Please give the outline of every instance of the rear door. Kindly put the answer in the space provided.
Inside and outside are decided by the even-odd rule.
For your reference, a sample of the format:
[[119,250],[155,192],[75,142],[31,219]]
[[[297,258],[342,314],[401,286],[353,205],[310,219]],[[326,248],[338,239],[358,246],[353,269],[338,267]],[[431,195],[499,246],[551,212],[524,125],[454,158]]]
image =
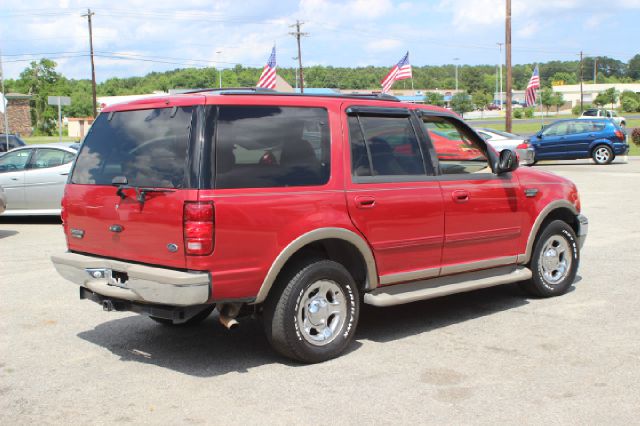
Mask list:
[[7,210],[26,209],[24,189],[25,171],[33,150],[28,148],[10,152],[0,157],[0,185],[4,189],[7,200]]
[[343,126],[349,139],[345,145],[349,147],[350,158],[346,159],[346,194],[349,213],[354,224],[366,238],[373,249],[382,285],[433,277],[439,274],[443,240],[444,214],[440,189],[431,164],[424,161],[426,146],[424,136],[417,132],[418,122],[405,108],[380,108],[361,106],[350,106],[343,115],[346,121]]
[[[103,113],[95,121],[81,148],[64,198],[65,218],[69,248],[75,251],[146,263],[185,268],[185,254],[183,240],[183,208],[186,200],[197,200],[195,177],[190,173],[192,162],[198,160],[190,143],[196,133],[197,108],[191,105],[173,105],[168,100],[165,107]],[[190,97],[189,104],[205,97]],[[128,185],[113,185],[114,181],[124,182]],[[146,193],[144,189],[157,191]]]
[[71,163],[75,157],[75,154],[61,149],[53,148],[37,148],[32,156],[25,172],[25,203],[27,209],[50,210],[59,210],[66,182],[70,171]]

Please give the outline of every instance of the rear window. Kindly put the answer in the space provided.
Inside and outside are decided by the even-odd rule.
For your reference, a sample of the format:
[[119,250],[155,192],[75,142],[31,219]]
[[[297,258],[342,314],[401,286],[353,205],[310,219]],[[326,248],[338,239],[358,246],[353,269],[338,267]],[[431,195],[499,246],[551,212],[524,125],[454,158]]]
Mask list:
[[[218,113],[216,124],[207,135],[208,145],[215,145],[214,156],[209,156],[210,162],[209,168],[215,173],[208,172],[204,175],[209,177],[209,187],[218,189],[280,187],[322,185],[328,181],[330,173],[330,142],[327,110],[320,108],[245,106],[220,106]],[[214,121],[213,112],[208,121]]]
[[175,107],[143,110],[103,113],[96,119],[80,150],[73,173],[71,182],[77,184],[110,185],[115,176],[126,176],[129,185],[140,187],[181,188],[185,186],[185,170],[192,118],[193,107]]

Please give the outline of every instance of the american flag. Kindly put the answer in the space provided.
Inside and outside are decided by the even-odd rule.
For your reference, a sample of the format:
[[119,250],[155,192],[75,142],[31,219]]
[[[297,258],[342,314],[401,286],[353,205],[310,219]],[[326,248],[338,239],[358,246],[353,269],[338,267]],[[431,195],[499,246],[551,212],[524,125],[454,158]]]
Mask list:
[[527,86],[525,96],[525,100],[526,106],[532,106],[536,104],[536,89],[540,89],[540,82],[538,66],[536,66],[531,77]]
[[256,87],[261,88],[275,89],[276,85],[276,50],[274,46],[270,55],[268,61],[263,70]]
[[412,78],[412,70],[411,66],[409,62],[409,51],[404,56],[390,71],[385,78],[381,82],[382,89],[382,93],[387,93],[390,89],[396,80],[400,80]]

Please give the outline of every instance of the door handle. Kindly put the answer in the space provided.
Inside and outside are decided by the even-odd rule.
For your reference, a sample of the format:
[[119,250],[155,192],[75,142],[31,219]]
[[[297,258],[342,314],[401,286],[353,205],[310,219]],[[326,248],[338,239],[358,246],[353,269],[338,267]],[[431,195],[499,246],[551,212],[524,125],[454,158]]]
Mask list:
[[356,196],[354,199],[357,208],[365,209],[369,208],[373,208],[375,205],[375,198],[371,196]]
[[457,190],[452,192],[452,198],[454,202],[463,203],[468,202],[470,198],[468,191],[464,190]]
[[20,180],[19,179],[15,177],[11,177],[13,178],[9,178],[14,181]]
[[69,172],[62,172],[64,173],[60,173],[60,175],[65,176],[69,175]]

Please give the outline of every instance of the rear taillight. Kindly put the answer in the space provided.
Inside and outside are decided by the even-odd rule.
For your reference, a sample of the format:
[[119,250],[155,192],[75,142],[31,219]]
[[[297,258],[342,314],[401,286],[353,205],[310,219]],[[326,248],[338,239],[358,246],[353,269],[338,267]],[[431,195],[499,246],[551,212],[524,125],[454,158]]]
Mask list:
[[187,255],[207,255],[212,253],[214,245],[214,206],[212,202],[187,202],[184,204],[183,221],[185,251]]
[[619,140],[624,142],[625,140],[625,134],[620,130],[615,130],[615,134],[616,136]]

